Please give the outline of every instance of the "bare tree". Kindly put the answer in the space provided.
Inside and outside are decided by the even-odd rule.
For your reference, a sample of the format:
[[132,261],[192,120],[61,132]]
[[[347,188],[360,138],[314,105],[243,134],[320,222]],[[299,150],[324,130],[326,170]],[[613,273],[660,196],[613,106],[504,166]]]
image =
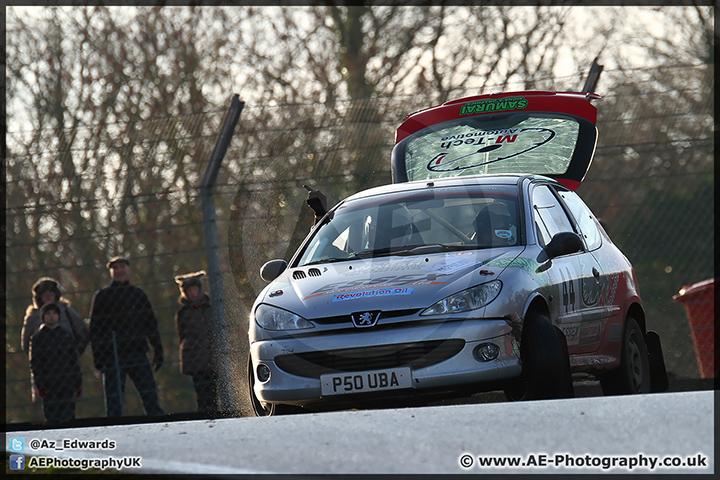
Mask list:
[[[215,87],[232,83],[228,68],[218,68],[217,60],[229,65],[232,56],[227,33],[233,26],[222,10],[154,8],[120,9],[97,6],[76,8],[47,7],[28,15],[24,9],[8,9],[8,133],[7,178],[8,270],[8,352],[16,351],[25,307],[30,301],[29,289],[38,276],[58,276],[66,292],[72,292],[79,312],[86,313],[94,291],[108,281],[104,265],[110,255],[123,253],[138,260],[134,264],[138,280],[146,282],[148,294],[172,310],[176,293],[172,274],[202,268],[203,240],[195,189],[213,144],[222,111],[215,107]],[[162,326],[173,334],[172,313],[160,308]],[[173,383],[172,368],[160,373]],[[16,366],[22,355],[8,360]]]

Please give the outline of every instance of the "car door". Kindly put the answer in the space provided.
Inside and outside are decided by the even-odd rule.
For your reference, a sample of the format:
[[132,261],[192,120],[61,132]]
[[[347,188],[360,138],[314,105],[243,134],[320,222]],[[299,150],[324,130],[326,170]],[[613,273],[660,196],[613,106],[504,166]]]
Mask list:
[[[569,354],[589,353],[597,350],[601,337],[604,315],[604,311],[599,305],[600,296],[599,279],[599,266],[591,251],[586,250],[554,258],[547,272],[550,279],[550,293],[552,300],[550,304],[551,319],[556,326],[561,329],[566,337]],[[542,247],[547,245],[555,234],[562,232],[573,232],[583,236],[567,212],[556,191],[547,184],[538,184],[533,188],[532,201],[538,240]]]
[[[589,319],[596,320],[601,319],[601,330],[605,328],[612,315],[621,315],[621,308],[614,301],[619,275],[619,265],[610,257],[602,255],[603,239],[598,221],[592,212],[576,193],[559,187],[557,192],[573,218],[586,246],[594,261],[592,269],[592,278],[584,277],[583,292],[587,306]],[[588,338],[580,340],[595,345]]]

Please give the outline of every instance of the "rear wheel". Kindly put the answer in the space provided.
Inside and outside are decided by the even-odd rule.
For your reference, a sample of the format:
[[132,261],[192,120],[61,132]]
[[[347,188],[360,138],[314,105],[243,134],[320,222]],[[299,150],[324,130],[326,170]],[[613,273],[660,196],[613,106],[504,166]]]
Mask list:
[[600,379],[603,395],[616,395],[642,393],[649,393],[651,389],[651,378],[648,351],[643,333],[637,321],[632,317],[627,317],[623,337],[621,355],[621,362],[619,367],[603,375]]
[[521,352],[522,374],[505,387],[505,396],[512,401],[558,398],[572,396],[568,389],[571,384],[568,355],[553,326],[549,319],[544,315],[536,313],[530,313],[526,317],[524,322],[521,343]]

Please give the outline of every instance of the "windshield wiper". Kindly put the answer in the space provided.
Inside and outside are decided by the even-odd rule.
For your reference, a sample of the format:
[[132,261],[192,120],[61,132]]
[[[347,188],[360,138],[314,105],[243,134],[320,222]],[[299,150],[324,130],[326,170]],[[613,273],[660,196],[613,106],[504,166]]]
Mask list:
[[482,247],[475,245],[456,245],[434,244],[417,244],[403,246],[385,247],[377,249],[369,249],[351,253],[349,257],[339,258],[325,258],[306,263],[299,266],[307,266],[325,263],[331,263],[347,261],[363,258],[369,258],[394,255],[406,256],[407,255],[419,255],[443,252],[457,251],[478,249]]
[[[351,254],[351,258],[367,258],[379,256],[390,255],[395,254],[399,247],[385,247],[378,249],[370,249],[364,250]],[[403,246],[402,249],[406,249]]]
[[363,258],[392,255],[419,255],[451,251],[478,249],[478,245],[456,245],[432,244],[413,245],[397,247],[385,247],[380,249],[360,251],[351,255],[355,258]]
[[444,252],[468,250],[478,249],[480,247],[477,245],[456,245],[434,244],[428,244],[426,245],[422,245],[411,247],[407,250],[407,254],[418,255],[436,253],[440,252]]
[[351,257],[339,258],[325,258],[306,263],[303,264],[298,266],[307,266],[325,263],[332,263],[353,260],[353,259],[352,255]]

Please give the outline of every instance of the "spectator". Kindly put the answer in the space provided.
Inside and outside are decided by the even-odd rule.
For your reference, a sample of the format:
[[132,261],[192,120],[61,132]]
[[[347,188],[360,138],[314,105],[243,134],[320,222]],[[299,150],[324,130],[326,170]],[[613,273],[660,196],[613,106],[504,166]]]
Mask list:
[[[49,277],[42,277],[36,281],[31,290],[33,303],[27,308],[21,334],[21,348],[29,355],[30,337],[37,332],[43,323],[40,313],[42,306],[54,302],[60,310],[59,326],[68,333],[72,334],[76,342],[78,357],[82,356],[88,344],[88,329],[80,315],[71,307],[69,302],[63,297],[57,281]],[[32,391],[32,398],[33,402],[37,401],[37,388],[33,384]]]
[[80,396],[82,392],[82,378],[78,353],[77,341],[73,334],[60,327],[61,308],[55,303],[45,303],[41,310],[40,317],[43,323],[38,330],[29,338],[29,354],[33,381],[39,396],[42,400],[44,414],[47,421],[71,420],[75,418],[75,398]]
[[60,310],[59,326],[73,335],[78,342],[78,354],[82,355],[88,344],[88,330],[82,318],[70,305],[69,301],[63,297],[57,281],[49,277],[42,277],[36,281],[32,288],[33,304],[27,308],[21,335],[23,351],[28,352],[30,337],[39,329],[43,322],[40,316],[40,308],[47,303],[56,303]]
[[180,351],[180,368],[182,374],[192,376],[198,412],[214,412],[218,410],[217,403],[217,378],[213,345],[213,320],[212,309],[208,295],[204,292],[202,278],[207,273],[200,271],[175,277],[175,281],[179,284],[180,294],[179,302],[181,306],[176,315],[176,325],[179,339]]
[[146,415],[157,416],[165,414],[159,405],[157,387],[152,367],[147,356],[149,340],[154,352],[153,363],[156,372],[162,365],[164,357],[163,347],[158,329],[158,323],[147,295],[142,289],[130,284],[131,269],[129,260],[122,257],[113,257],[106,265],[110,272],[112,283],[107,287],[96,292],[92,303],[89,333],[95,368],[102,372],[104,388],[107,417],[122,417],[126,377],[129,376],[141,398]]

